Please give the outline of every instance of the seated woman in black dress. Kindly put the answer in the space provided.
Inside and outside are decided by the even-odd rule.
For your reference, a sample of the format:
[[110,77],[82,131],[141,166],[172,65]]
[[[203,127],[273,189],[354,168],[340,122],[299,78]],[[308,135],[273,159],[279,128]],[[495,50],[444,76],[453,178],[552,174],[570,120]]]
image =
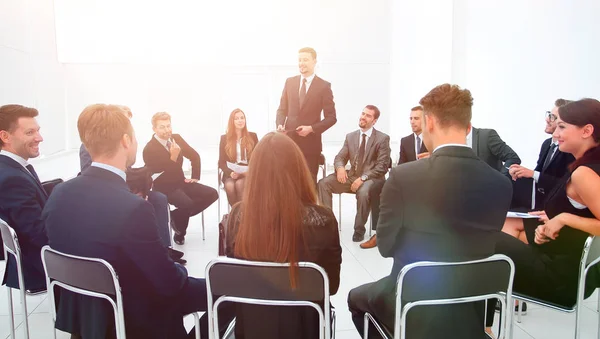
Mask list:
[[[293,264],[302,261],[313,262],[325,269],[329,279],[330,294],[336,294],[340,280],[341,250],[336,220],[331,209],[317,205],[317,196],[315,186],[301,151],[291,138],[282,133],[269,133],[256,145],[249,167],[246,186],[242,202],[234,206],[231,212],[228,226],[226,255],[230,257],[251,260],[287,263],[292,263],[290,270],[290,283],[292,288],[296,286],[296,268]],[[305,339],[318,338],[318,317],[315,309],[292,307],[272,307],[249,305],[237,305],[235,338],[300,338]]]
[[[600,188],[600,101],[593,99],[583,99],[560,107],[556,130],[552,136],[558,140],[560,151],[570,153],[576,158],[575,162],[570,165],[570,171],[548,196],[543,213],[538,213],[541,219],[514,219],[506,223],[498,238],[495,252],[508,255],[515,263],[514,291],[542,300],[572,307],[576,300],[577,284],[580,260],[584,243],[589,235],[600,235],[600,198],[597,194]],[[588,280],[589,293],[598,285],[596,280]],[[488,312],[492,317],[494,312]]]
[[245,113],[241,109],[237,108],[231,112],[228,122],[226,133],[221,136],[219,147],[220,152],[218,164],[223,174],[221,179],[224,185],[224,188],[227,195],[228,201],[231,206],[241,200],[243,192],[245,180],[245,173],[237,173],[228,168],[227,162],[239,164],[243,165],[247,165],[253,150],[258,141],[257,135],[252,132],[248,132]]

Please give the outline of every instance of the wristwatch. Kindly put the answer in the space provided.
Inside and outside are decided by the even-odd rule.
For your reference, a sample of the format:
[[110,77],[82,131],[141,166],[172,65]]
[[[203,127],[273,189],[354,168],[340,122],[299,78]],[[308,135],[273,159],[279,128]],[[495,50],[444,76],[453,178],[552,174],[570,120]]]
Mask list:
[[368,176],[364,174],[360,177],[363,182],[368,180]]

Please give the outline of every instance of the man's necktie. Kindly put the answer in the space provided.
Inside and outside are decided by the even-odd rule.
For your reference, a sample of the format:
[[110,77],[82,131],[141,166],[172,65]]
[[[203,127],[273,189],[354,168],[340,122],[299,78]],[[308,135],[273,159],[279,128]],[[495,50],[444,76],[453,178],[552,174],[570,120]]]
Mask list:
[[557,146],[553,143],[551,143],[550,147],[546,156],[542,169],[542,171],[546,171],[545,170],[549,165],[553,157],[553,155]]
[[40,180],[36,172],[31,164],[28,164],[26,167],[28,170],[37,181],[40,182]]
[[421,140],[419,136],[416,136],[416,150],[417,154],[416,155],[420,154],[421,152]]
[[366,146],[366,134],[363,133],[361,143],[359,149],[357,163],[356,171],[356,175],[358,176],[362,175],[362,171],[364,162],[364,158]]
[[302,84],[299,95],[299,102],[301,108],[303,104],[306,96],[306,82],[307,82],[306,78],[303,78],[302,80]]
[[170,151],[171,145],[172,147],[172,142],[169,140],[167,140],[166,145],[168,151]]

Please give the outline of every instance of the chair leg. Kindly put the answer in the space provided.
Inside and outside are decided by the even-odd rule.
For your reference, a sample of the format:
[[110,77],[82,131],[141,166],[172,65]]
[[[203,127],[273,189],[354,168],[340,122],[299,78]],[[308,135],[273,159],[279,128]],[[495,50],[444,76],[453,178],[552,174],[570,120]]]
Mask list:
[[204,242],[205,238],[205,225],[204,214],[204,210],[201,214],[202,228],[202,239]]
[[21,300],[23,311],[24,331],[24,339],[29,339],[28,315],[28,314],[26,302],[26,293],[24,287],[21,287]]
[[517,301],[517,306],[518,304],[517,311],[517,322],[520,323],[522,322],[522,305],[523,305],[522,301]]
[[10,337],[11,339],[15,339],[16,338],[15,333],[14,318],[14,314],[12,298],[12,290],[10,287],[6,286],[4,287],[7,289],[8,295],[8,310],[9,314],[10,330]]
[[373,221],[372,213],[371,212],[370,219],[370,224],[369,233],[369,237],[372,237]]
[[218,186],[218,199],[217,201],[218,205],[217,203],[218,209],[218,216],[217,221],[220,221],[221,217],[221,213],[220,210],[221,212],[220,195],[220,186]]
[[339,194],[338,197],[338,206],[339,224],[339,230],[341,233],[342,229],[342,220],[341,203],[341,194]]

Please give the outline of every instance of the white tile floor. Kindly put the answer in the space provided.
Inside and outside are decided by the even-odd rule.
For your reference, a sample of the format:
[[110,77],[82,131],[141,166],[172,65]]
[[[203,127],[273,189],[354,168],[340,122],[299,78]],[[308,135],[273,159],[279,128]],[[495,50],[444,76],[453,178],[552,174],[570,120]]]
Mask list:
[[[337,327],[336,338],[341,339],[356,339],[360,338],[353,325],[347,306],[347,296],[349,291],[356,286],[376,280],[388,274],[391,268],[392,260],[382,258],[376,249],[364,250],[351,240],[355,208],[355,197],[346,193],[342,198],[343,220],[342,231],[340,235],[343,251],[343,259],[339,292],[330,299],[337,312]],[[206,240],[202,241],[200,216],[192,219],[185,245],[177,247],[185,252],[185,257],[188,261],[187,268],[191,276],[203,277],[206,264],[218,254],[217,210],[216,205],[211,207],[205,212]],[[529,305],[527,315],[523,317],[523,322],[515,327],[514,339],[561,339],[573,337],[574,315],[556,312]],[[29,298],[27,302],[29,317],[30,334],[32,339],[52,339],[51,320],[46,295]],[[596,309],[596,294],[587,300],[583,311],[582,332],[581,338],[597,338],[598,316]],[[0,289],[0,338],[9,338],[9,322],[6,289],[3,285]],[[14,304],[16,312],[17,338],[23,338],[22,315],[22,307],[16,297]],[[216,174],[203,173],[202,182],[208,184],[216,184]],[[68,334],[58,333],[58,339],[69,338]],[[337,216],[337,199],[334,199],[334,210]],[[226,202],[222,200],[222,211],[226,211]],[[0,275],[4,270],[4,263],[0,263]],[[186,319],[186,325],[191,327],[191,319]]]

